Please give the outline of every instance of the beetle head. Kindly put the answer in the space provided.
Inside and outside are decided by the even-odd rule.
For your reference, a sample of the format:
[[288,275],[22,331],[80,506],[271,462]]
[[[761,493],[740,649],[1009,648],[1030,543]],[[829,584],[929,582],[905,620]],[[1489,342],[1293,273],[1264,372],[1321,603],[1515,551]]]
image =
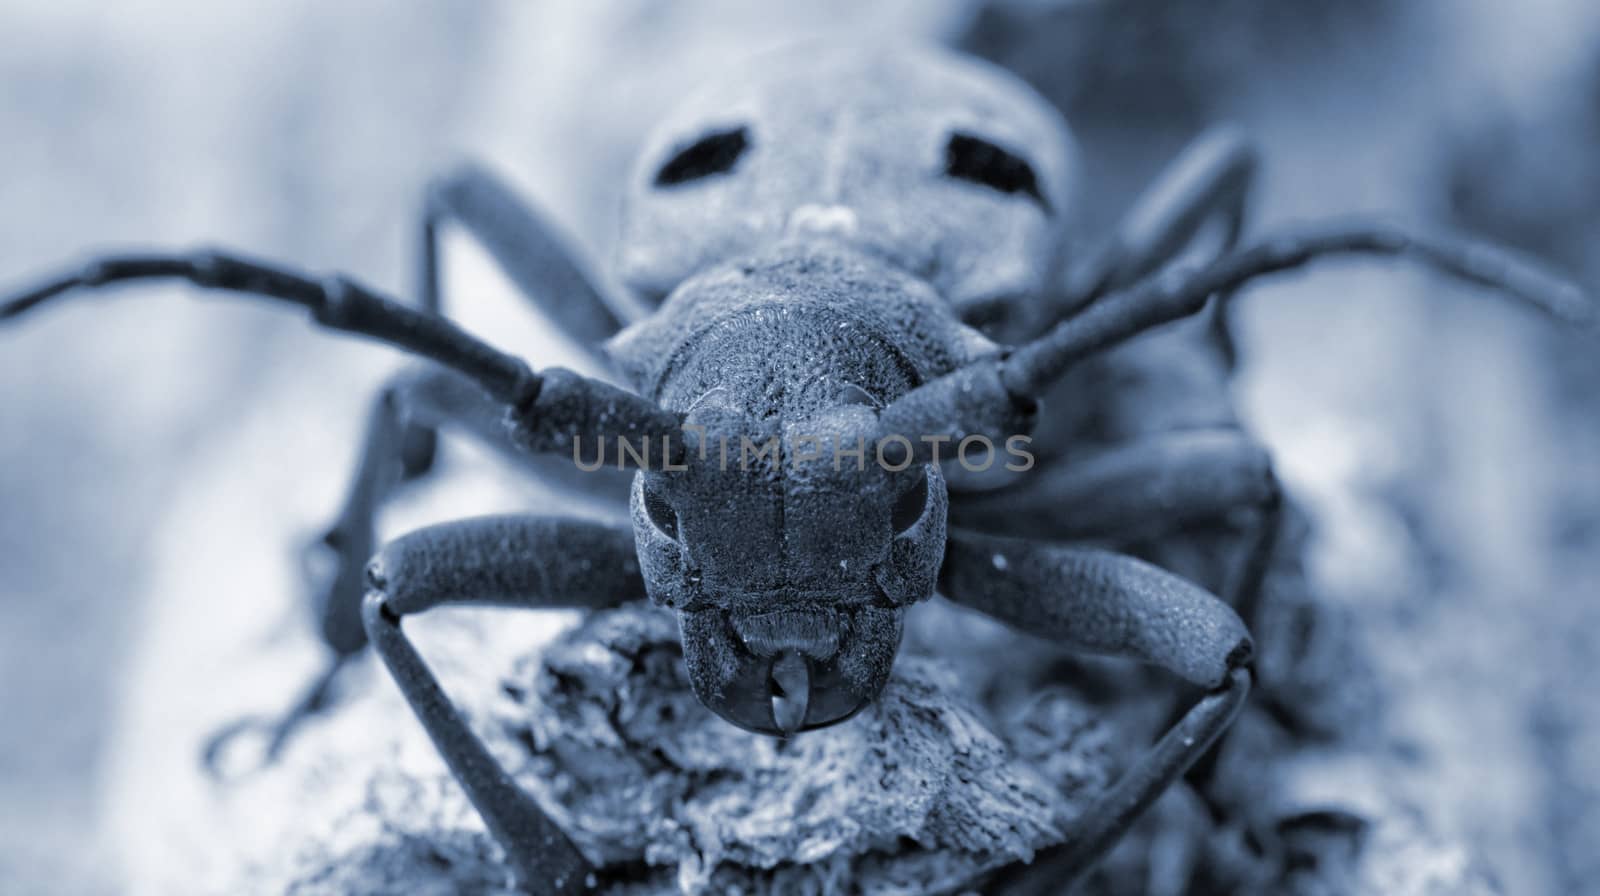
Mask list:
[[1072,146],[1063,121],[1049,104],[1018,79],[983,62],[932,48],[803,45],[755,58],[684,101],[651,138],[630,181],[618,267],[630,284],[647,294],[663,295],[696,271],[799,234],[837,240],[879,257],[935,286],[969,322],[999,336],[1015,331],[998,316],[1025,314],[1040,304],[1014,301],[1037,293],[1052,271],[1062,244],[1062,221],[1072,201]]
[[944,546],[947,497],[943,478],[935,465],[907,465],[897,454],[880,463],[874,443],[880,398],[866,387],[903,389],[905,373],[889,357],[834,338],[834,330],[798,309],[785,314],[750,314],[743,324],[710,328],[672,379],[667,394],[698,394],[687,413],[685,470],[640,472],[633,485],[632,512],[641,566],[651,599],[678,612],[690,680],[699,700],[727,720],[758,733],[785,734],[842,721],[876,697],[889,677],[907,606],[932,594]]

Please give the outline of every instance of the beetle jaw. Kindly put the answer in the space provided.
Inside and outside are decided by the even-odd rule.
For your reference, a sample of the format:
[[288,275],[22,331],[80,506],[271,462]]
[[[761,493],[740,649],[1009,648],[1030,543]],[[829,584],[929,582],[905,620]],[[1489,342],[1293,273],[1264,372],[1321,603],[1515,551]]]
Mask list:
[[902,635],[903,608],[865,607],[846,610],[812,609],[743,614],[714,609],[678,613],[685,660],[692,689],[702,704],[728,722],[752,732],[780,737],[844,722],[877,697],[887,682]]

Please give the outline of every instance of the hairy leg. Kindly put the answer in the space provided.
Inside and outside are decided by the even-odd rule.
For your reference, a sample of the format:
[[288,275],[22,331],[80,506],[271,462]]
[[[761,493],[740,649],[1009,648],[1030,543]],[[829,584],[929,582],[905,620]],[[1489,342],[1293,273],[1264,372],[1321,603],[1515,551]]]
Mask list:
[[1060,541],[1085,541],[1119,546],[1161,538],[1211,521],[1234,525],[1242,512],[1252,516],[1242,527],[1245,542],[1242,560],[1226,579],[1212,584],[1248,625],[1254,625],[1264,582],[1281,527],[1282,492],[1266,448],[1236,427],[1165,432],[1107,450],[1095,456],[1046,466],[1013,486],[991,492],[951,496],[951,525],[992,534]]
[[430,434],[440,427],[456,428],[528,466],[559,492],[609,497],[625,506],[631,474],[608,467],[584,473],[564,458],[520,452],[505,429],[506,409],[464,377],[437,367],[423,365],[397,374],[381,389],[370,414],[356,471],[336,520],[313,547],[332,554],[333,574],[311,593],[312,611],[329,654],[328,666],[280,718],[268,719],[249,718],[226,726],[211,737],[202,748],[202,764],[213,774],[220,774],[227,744],[241,735],[258,732],[267,736],[260,760],[272,764],[300,723],[330,707],[333,682],[339,670],[368,643],[359,608],[366,589],[365,568],[377,549],[376,518],[384,502],[406,478],[404,455],[407,444],[400,436],[408,426],[425,426]]
[[[1266,448],[1238,428],[1169,431],[1108,450],[1094,457],[1050,466],[1015,487],[951,501],[951,524],[993,534],[1067,541],[1090,541],[1138,551],[1132,544],[1159,545],[1163,538],[1185,538],[1185,531],[1208,523],[1228,530],[1226,557],[1239,556],[1238,562],[1205,563],[1202,571],[1181,567],[1188,575],[1201,575],[1249,627],[1258,631],[1266,577],[1275,555],[1282,526],[1283,494]],[[1211,776],[1218,751],[1214,750],[1197,760],[1189,775],[1190,782],[1203,790]],[[1263,697],[1272,695],[1273,681],[1259,682]]]
[[1077,650],[1124,657],[1158,665],[1208,691],[1115,784],[1094,801],[1067,842],[1036,855],[1032,869],[1017,865],[1002,875],[1003,892],[1065,892],[1088,872],[1152,803],[1199,759],[1236,717],[1251,686],[1248,665],[1253,648],[1247,630],[1232,609],[1207,591],[1141,560],[1114,553],[954,531],[951,535],[941,576],[941,591],[952,599],[1027,631]]
[[482,245],[534,309],[549,318],[560,331],[598,361],[604,361],[597,346],[621,329],[627,309],[620,300],[605,294],[565,236],[541,211],[488,169],[469,163],[433,181],[426,190],[419,233],[419,294],[425,308],[441,312],[439,237],[442,227],[454,223]]
[[404,632],[401,618],[444,605],[477,604],[534,608],[610,606],[644,594],[631,529],[571,519],[503,516],[466,520],[422,529],[389,543],[370,566],[372,590],[362,606],[362,620],[374,647],[452,772],[519,874],[521,885],[533,894],[566,894],[584,890],[591,867],[583,855],[494,758],[466,722]]
[[1133,540],[1156,536],[1245,508],[1261,507],[1277,489],[1268,452],[1240,429],[1219,428],[1165,432],[1105,450],[1095,455],[1051,464],[1035,471],[1014,485],[996,491],[956,496],[949,511],[952,525],[991,533],[1057,540]]
[[[598,365],[606,366],[598,346],[623,326],[617,300],[609,299],[587,272],[585,264],[552,222],[496,175],[481,166],[467,164],[432,181],[425,191],[418,226],[417,296],[422,309],[441,316],[446,313],[442,288],[441,232],[454,223],[483,246],[524,298]],[[408,476],[419,475],[430,467],[437,440],[436,429],[415,422],[403,428],[404,456]]]

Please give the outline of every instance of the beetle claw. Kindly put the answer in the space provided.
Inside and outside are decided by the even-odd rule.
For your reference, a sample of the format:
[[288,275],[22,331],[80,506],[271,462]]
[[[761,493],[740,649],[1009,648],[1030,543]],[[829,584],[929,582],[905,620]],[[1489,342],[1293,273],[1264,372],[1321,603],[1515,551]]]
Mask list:
[[[301,699],[287,712],[277,718],[251,716],[235,720],[214,732],[204,743],[200,758],[202,767],[211,778],[219,780],[233,779],[255,773],[274,765],[291,737],[307,719],[325,711],[332,703],[334,681],[350,656],[342,655],[337,657],[313,682]],[[224,758],[235,751],[228,749],[228,745],[246,733],[260,734],[264,743],[255,761],[236,768],[224,768]]]
[[[257,715],[238,719],[217,730],[206,740],[201,752],[201,765],[208,776],[217,781],[236,780],[258,772],[274,764],[287,738],[288,731],[282,721],[275,724],[272,720]],[[245,764],[223,761],[239,751],[229,747],[245,735],[261,735],[267,741],[254,760]]]

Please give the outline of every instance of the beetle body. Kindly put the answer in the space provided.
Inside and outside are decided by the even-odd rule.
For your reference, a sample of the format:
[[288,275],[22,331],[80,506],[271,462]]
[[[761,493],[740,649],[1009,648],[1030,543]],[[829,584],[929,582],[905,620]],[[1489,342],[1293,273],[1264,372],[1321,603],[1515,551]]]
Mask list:
[[[947,304],[926,283],[849,248],[812,239],[715,268],[685,282],[651,320],[630,330],[612,348],[639,363],[628,366],[641,393],[685,415],[685,425],[706,435],[684,472],[642,471],[637,477],[632,504],[641,566],[651,598],[680,612],[691,678],[705,703],[744,727],[779,734],[771,720],[766,668],[784,651],[799,652],[813,665],[805,728],[840,720],[873,698],[886,680],[899,641],[903,609],[933,592],[945,535],[945,485],[938,468],[891,470],[873,455],[878,408],[931,378],[995,349],[953,318]],[[736,695],[750,695],[743,711],[728,709]]]
[[664,296],[697,272],[808,233],[824,233],[924,281],[964,317],[982,305],[1038,295],[1061,254],[1062,221],[1071,210],[1076,158],[1065,124],[1055,109],[1017,78],[986,63],[935,48],[911,46],[841,46],[800,45],[752,59],[685,101],[655,129],[629,181],[616,263],[622,279],[646,296]]
[[[667,117],[633,173],[619,267],[626,281],[646,296],[665,296],[652,316],[612,339],[607,348],[631,387],[713,437],[687,473],[640,472],[631,500],[641,563],[651,598],[680,612],[690,676],[702,701],[737,725],[768,733],[785,733],[771,706],[780,682],[768,669],[803,656],[809,690],[793,722],[809,728],[847,718],[882,690],[899,643],[904,609],[934,592],[945,536],[946,482],[938,465],[891,471],[873,454],[878,410],[936,377],[998,353],[997,345],[962,319],[1030,300],[1042,291],[1061,254],[1059,210],[1070,208],[1071,141],[1059,116],[1024,84],[981,63],[928,48],[799,47],[756,59]],[[776,441],[778,456],[753,463],[751,448]]]
[[[1410,255],[1463,279],[1494,286],[1576,327],[1600,331],[1600,315],[1582,292],[1538,268],[1480,246],[1380,228],[1335,230],[1235,249],[1254,162],[1248,143],[1233,136],[1197,140],[1135,205],[1101,257],[1079,258],[1067,238],[1077,163],[1061,116],[1023,83],[982,63],[933,49],[806,46],[755,59],[669,114],[630,178],[618,270],[654,310],[627,328],[551,226],[493,175],[471,166],[439,181],[424,203],[420,309],[341,277],[316,277],[230,253],[108,255],[0,301],[5,322],[73,290],[166,277],[300,307],[320,326],[380,341],[433,363],[397,376],[377,395],[353,485],[322,545],[337,555],[337,574],[311,598],[334,662],[272,732],[269,758],[297,723],[327,705],[329,683],[344,661],[370,642],[527,886],[555,894],[583,889],[593,867],[552,819],[525,797],[466,723],[402,628],[402,619],[448,604],[496,603],[528,608],[611,606],[642,593],[677,614],[690,683],[704,706],[740,727],[780,737],[842,721],[872,701],[887,683],[909,607],[939,590],[953,600],[1065,647],[1157,665],[1204,692],[1084,815],[1069,841],[1038,856],[1064,882],[1081,876],[1232,724],[1252,687],[1254,647],[1247,626],[1280,526],[1280,498],[1265,450],[1242,430],[1227,392],[1233,357],[1218,299],[1257,278],[1336,254]],[[427,473],[440,426],[453,426],[525,459],[570,453],[583,470],[581,441],[637,440],[627,528],[568,516],[529,514],[456,521],[415,531],[376,550],[375,515],[399,481]],[[559,369],[542,370],[467,333],[442,314],[437,235],[447,221],[465,226],[565,333],[589,350],[601,342],[626,388]],[[1210,542],[1190,527],[1243,511],[1263,516],[1240,575],[1220,570]],[[1033,430],[1042,458],[988,478],[997,442]],[[1191,270],[1174,268],[1210,220],[1226,223],[1219,256]],[[973,473],[937,447],[987,437],[990,463]],[[596,491],[604,482],[569,476],[552,485]],[[1121,551],[1135,552],[1200,580],[1200,585]]]

